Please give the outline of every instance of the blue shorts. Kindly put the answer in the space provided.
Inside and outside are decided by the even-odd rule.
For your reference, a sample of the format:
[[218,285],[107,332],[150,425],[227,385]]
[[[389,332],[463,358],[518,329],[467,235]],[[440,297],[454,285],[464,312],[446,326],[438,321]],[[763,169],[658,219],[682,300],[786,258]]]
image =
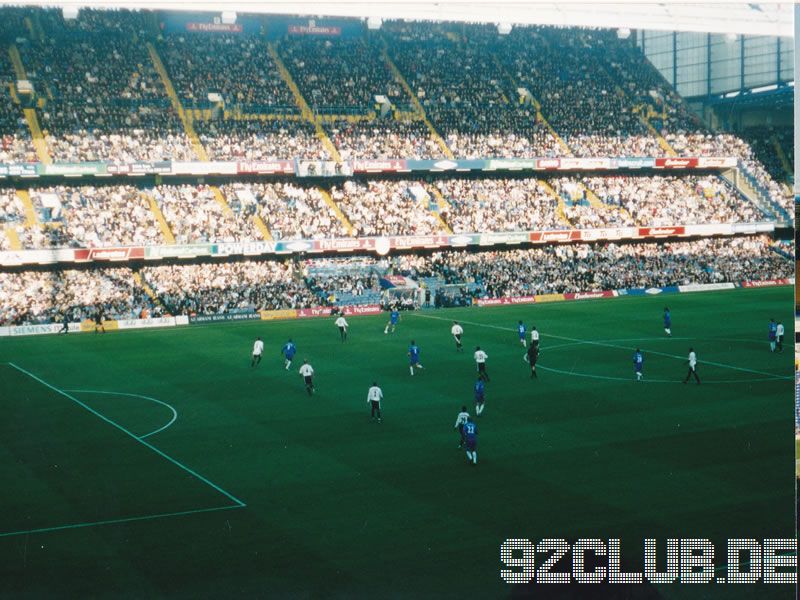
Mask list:
[[466,443],[466,449],[470,451],[475,451],[476,449],[477,443],[477,439],[474,437],[467,437],[465,441]]
[[639,373],[642,372],[642,366],[635,366],[635,372]]

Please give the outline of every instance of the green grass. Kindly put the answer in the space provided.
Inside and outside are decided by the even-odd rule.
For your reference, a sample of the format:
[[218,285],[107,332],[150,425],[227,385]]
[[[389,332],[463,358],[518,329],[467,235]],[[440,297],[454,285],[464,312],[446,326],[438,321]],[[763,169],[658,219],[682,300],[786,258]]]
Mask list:
[[[499,544],[508,537],[621,537],[624,561],[639,569],[644,537],[709,537],[719,545],[728,537],[794,537],[794,463],[792,351],[771,355],[765,338],[768,318],[782,319],[791,331],[791,289],[781,288],[495,308],[444,310],[404,316],[395,335],[383,335],[385,316],[351,318],[351,340],[342,345],[331,319],[239,323],[156,330],[0,340],[0,363],[14,363],[59,390],[93,390],[145,396],[173,406],[178,416],[171,426],[149,436],[173,419],[170,407],[136,396],[56,391],[10,366],[0,366],[0,482],[0,534],[111,521],[115,522],[0,537],[0,597],[409,597],[505,597],[514,591],[500,580]],[[462,403],[472,411],[473,348],[478,343],[489,353],[486,411],[479,421],[479,466],[467,466],[452,426]],[[671,586],[658,592],[669,598],[793,598],[792,587]],[[519,318],[542,331],[541,379],[531,382],[514,326]],[[384,388],[384,423],[370,423],[365,393],[374,379]],[[681,385],[689,346],[696,348],[703,385]],[[413,378],[408,375],[406,349],[411,338],[420,344],[425,371]],[[308,398],[297,370],[305,356],[315,366],[317,395]],[[284,371],[279,349],[289,336],[300,348],[291,372]],[[448,331],[454,317],[464,323],[466,353],[457,354]],[[249,351],[257,334],[266,340],[266,356],[259,368],[249,368]],[[645,383],[633,382],[632,353],[637,345],[645,351]],[[664,337],[660,313],[665,302],[673,309],[673,339]]]

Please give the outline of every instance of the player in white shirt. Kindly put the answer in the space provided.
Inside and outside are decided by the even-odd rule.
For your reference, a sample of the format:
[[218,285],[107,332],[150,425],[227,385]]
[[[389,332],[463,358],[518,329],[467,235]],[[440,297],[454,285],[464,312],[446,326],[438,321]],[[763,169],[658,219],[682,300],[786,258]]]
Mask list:
[[785,334],[785,329],[783,324],[779,321],[776,328],[776,343],[778,352],[783,352],[783,338]]
[[697,384],[701,383],[696,371],[697,360],[696,355],[692,347],[690,349],[688,357],[688,361],[689,369],[686,377],[683,381],[684,385],[693,376]]
[[531,332],[531,344],[537,346],[538,348],[540,339],[540,335],[536,327],[532,325]]
[[340,316],[336,319],[335,324],[339,329],[342,343],[346,342],[348,330],[348,324],[343,316]]
[[461,411],[458,415],[453,429],[458,429],[460,437],[460,441],[458,447],[459,449],[463,448],[464,442],[464,438],[463,427],[469,419],[470,415],[467,411],[467,407],[462,405]]
[[451,328],[451,332],[456,342],[456,348],[458,352],[463,352],[462,342],[461,340],[463,333],[463,329],[461,325],[455,320]]
[[307,360],[304,360],[299,372],[304,378],[306,389],[308,394],[312,395],[314,392],[313,378],[314,370]]
[[261,337],[258,337],[254,344],[252,354],[251,367],[253,367],[260,363],[263,354],[264,344]]
[[373,382],[372,387],[369,388],[368,393],[367,402],[371,407],[371,420],[374,421],[377,413],[377,419],[379,423],[382,421],[380,403],[383,398],[383,393],[380,387],[378,387],[377,382]]
[[489,377],[486,371],[486,361],[488,356],[478,345],[474,354],[474,358],[477,364],[478,376],[482,379],[487,382],[489,381]]

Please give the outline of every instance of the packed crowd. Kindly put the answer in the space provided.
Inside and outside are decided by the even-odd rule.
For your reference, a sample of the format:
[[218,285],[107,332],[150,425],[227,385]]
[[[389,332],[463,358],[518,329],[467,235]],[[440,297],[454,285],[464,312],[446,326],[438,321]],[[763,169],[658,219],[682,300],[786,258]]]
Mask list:
[[158,245],[165,241],[148,203],[137,189],[131,186],[113,186],[105,187],[85,186],[70,188],[64,186],[30,189],[30,197],[44,227],[34,227],[23,230],[19,235],[23,248],[64,247],[90,247],[120,246],[137,244]]
[[240,311],[271,310],[286,308],[304,308],[320,305],[320,300],[305,285],[296,266],[292,262],[256,261],[237,263],[219,263],[192,265],[144,267],[141,271],[142,277],[156,293],[160,301],[172,315],[216,314]]
[[329,160],[330,156],[317,136],[313,124],[299,120],[247,120],[225,119],[210,121],[195,120],[194,126],[199,138],[211,160],[269,160],[294,159]]
[[14,85],[16,77],[7,53],[0,53],[0,163],[23,162],[36,162],[36,156],[27,124],[24,117],[22,107],[13,101],[10,91],[10,86]]
[[339,186],[334,186],[330,193],[332,198],[339,206],[353,227],[352,237],[395,235],[425,235],[443,232],[442,223],[429,209],[430,197],[421,184],[408,181],[376,180],[362,182],[350,180]]
[[552,156],[559,153],[558,143],[538,118],[535,107],[530,103],[520,103],[515,84],[498,65],[488,44],[496,35],[494,26],[475,26],[470,29],[468,43],[454,24],[394,23],[385,24],[383,31],[390,43],[391,54],[426,113],[457,158]]
[[209,99],[209,94],[219,94],[228,109],[237,105],[247,112],[266,112],[299,113],[291,91],[281,77],[277,67],[268,50],[264,36],[240,33],[235,35],[217,33],[213,35],[192,34],[180,35],[166,35],[160,41],[158,49],[179,97],[186,106],[208,107],[216,103]]
[[557,216],[558,203],[542,186],[535,178],[524,179],[451,179],[439,180],[434,184],[449,206],[442,216],[455,233],[462,233],[506,231],[524,231],[562,228],[567,224]]
[[162,185],[147,191],[156,201],[168,224],[178,244],[251,241],[263,239],[250,218],[251,212],[244,210],[233,210],[227,205],[222,194],[218,197],[210,186],[202,185],[182,185],[178,186]]
[[755,127],[745,130],[741,135],[750,145],[754,155],[774,180],[780,182],[786,181],[789,176],[775,148],[775,143],[780,147],[791,169],[793,169],[794,159],[794,130],[792,126],[775,128],[769,127]]
[[[292,182],[245,182],[224,184],[219,190],[203,184],[161,185],[141,190],[132,186],[58,186],[31,189],[30,196],[41,226],[24,228],[25,208],[12,189],[0,195],[0,227],[13,226],[24,248],[160,245],[167,241],[149,199],[153,198],[178,244],[259,241],[268,236],[254,217],[259,217],[275,240],[317,239],[393,235],[425,235],[443,233],[446,224],[456,233],[531,231],[572,227],[580,229],[631,226],[670,226],[687,224],[757,222],[770,218],[721,179],[711,176],[629,176],[621,177],[561,177],[542,182],[534,178],[443,178],[427,182],[404,180],[349,181],[326,190]],[[8,236],[0,236],[0,248],[9,249]],[[560,200],[547,192],[550,184]],[[352,226],[352,230],[340,217],[341,213]],[[325,201],[327,192],[334,204]]]
[[386,118],[369,121],[359,121],[355,122],[339,121],[326,127],[330,138],[343,160],[396,159],[410,159],[421,160],[443,158],[444,151],[432,137],[428,128],[422,120],[397,120]]
[[396,81],[381,53],[379,45],[363,39],[317,39],[313,36],[290,36],[281,41],[279,51],[300,90],[314,113],[331,114],[354,114],[368,112],[374,107],[376,94],[386,96],[392,103],[406,106],[405,93],[400,83]]
[[55,271],[0,272],[0,325],[13,325],[51,322],[78,321],[93,319],[99,311],[108,319],[138,318],[144,315],[155,316],[160,315],[160,307],[152,302],[142,288],[136,286],[130,268],[113,268],[111,269],[81,270],[72,269]]
[[[386,267],[384,259],[357,258],[362,267],[359,271],[336,259],[315,259],[313,270],[293,262],[256,260],[243,262],[149,266],[141,269],[140,274],[157,296],[155,303],[135,280],[130,268],[69,269],[61,271],[0,272],[0,325],[91,319],[99,310],[108,318],[136,318],[140,316],[212,314],[307,307],[332,304],[342,294],[358,295],[379,290],[378,273]],[[522,250],[470,251],[439,252],[429,255],[401,255],[395,258],[395,273],[415,278],[438,278],[470,297],[508,297],[538,294],[580,292],[707,283],[752,281],[793,277],[794,261],[789,243],[779,251],[767,235],[724,239],[704,239],[685,242],[554,245]]]
[[655,137],[650,134],[634,109],[634,104],[608,72],[606,49],[619,44],[613,31],[531,27],[514,29],[509,37],[509,43],[497,45],[500,60],[506,70],[541,103],[543,115],[577,156],[651,156],[663,154]]
[[694,156],[736,156],[745,169],[747,174],[753,178],[761,189],[759,191],[788,212],[792,212],[794,205],[793,196],[788,188],[776,182],[756,157],[750,145],[739,137],[729,134],[692,133],[688,134],[670,134],[664,137],[679,154],[688,154]]
[[768,236],[727,239],[707,239],[685,242],[587,245],[589,244],[547,246],[535,249],[476,253],[464,251],[437,253],[430,256],[405,256],[402,260],[404,270],[413,276],[439,276],[448,283],[476,282],[482,287],[482,296],[492,298],[543,294],[658,287],[696,283],[713,283],[784,278],[791,277],[794,271],[794,262],[773,251]]
[[237,201],[244,211],[260,215],[274,239],[314,239],[340,237],[348,237],[348,232],[331,207],[326,204],[319,189],[314,187],[301,187],[291,183],[254,183],[250,184],[226,184],[220,188],[230,204]]
[[5,188],[0,191],[0,251],[10,249],[10,241],[4,230],[12,228],[19,234],[23,229],[22,224],[25,218],[24,207],[14,190]]
[[596,194],[603,203],[621,209],[617,211],[621,224],[643,226],[663,226],[686,224],[757,222],[766,219],[762,212],[751,203],[742,197],[728,184],[719,178],[711,176],[697,177],[650,176],[646,177],[584,177],[581,182]]
[[52,12],[46,12],[48,37],[20,45],[23,64],[39,96],[45,99],[45,106],[39,110],[39,121],[55,161],[127,160],[155,160],[188,158],[193,156],[190,145],[143,43],[133,43],[133,36],[140,34],[140,22],[127,13],[102,15],[97,11],[88,11],[85,17],[67,25]]

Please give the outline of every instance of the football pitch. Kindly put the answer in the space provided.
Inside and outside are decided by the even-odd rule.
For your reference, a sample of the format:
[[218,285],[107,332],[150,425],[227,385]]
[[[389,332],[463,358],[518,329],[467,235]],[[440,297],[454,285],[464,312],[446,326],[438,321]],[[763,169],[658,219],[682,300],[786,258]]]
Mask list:
[[[766,342],[769,318],[783,321],[792,340],[791,287],[545,304],[403,313],[395,334],[384,335],[385,316],[350,318],[350,338],[343,345],[332,319],[216,324],[171,329],[0,339],[0,482],[0,597],[241,597],[344,598],[511,597],[529,591],[551,598],[567,590],[514,589],[500,579],[500,546],[506,538],[621,538],[624,568],[641,571],[643,539],[704,538],[715,541],[721,562],[726,538],[794,538],[793,347],[772,355]],[[485,412],[478,418],[479,464],[469,466],[452,425],[463,403],[473,415],[474,347],[478,344],[489,354]],[[793,598],[793,586],[669,586],[648,590],[664,598]],[[532,381],[515,328],[518,319],[542,332],[538,379]],[[384,389],[383,423],[371,423],[365,394],[374,380]],[[690,345],[697,351],[702,385],[682,384]],[[315,368],[316,395],[309,397],[297,371],[305,357]],[[425,370],[409,376],[407,349],[412,338],[420,347]],[[284,371],[280,348],[291,336],[299,350],[290,371]],[[463,323],[465,352],[457,353],[449,330],[453,318]],[[632,355],[637,346],[644,352],[644,382],[634,382]],[[264,361],[251,369],[250,354],[256,335],[266,342]],[[673,338],[663,334],[662,309],[671,307]]]

